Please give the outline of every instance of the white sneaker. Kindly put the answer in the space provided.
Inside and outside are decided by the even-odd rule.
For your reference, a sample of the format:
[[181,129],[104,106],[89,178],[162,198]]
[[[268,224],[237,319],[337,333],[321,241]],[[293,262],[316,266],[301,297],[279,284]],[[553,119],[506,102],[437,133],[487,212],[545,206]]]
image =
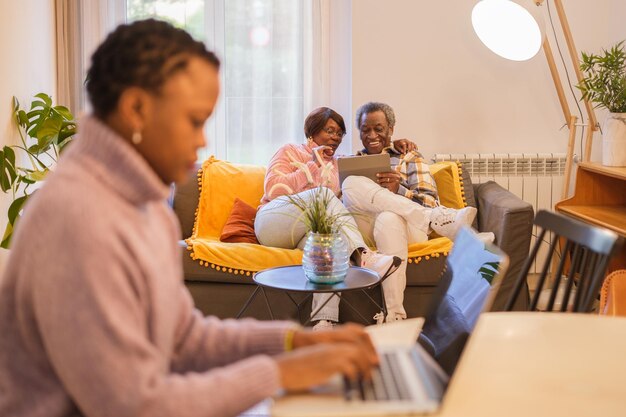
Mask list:
[[361,267],[366,268],[372,270],[378,274],[382,278],[387,272],[391,266],[394,260],[394,256],[381,254],[374,251],[368,250],[364,250],[361,254]]
[[326,320],[319,320],[312,328],[313,331],[317,331],[332,330],[335,325],[332,321]]
[[459,210],[438,206],[431,213],[430,227],[439,235],[453,240],[461,225],[471,225],[477,213],[477,209],[469,206]]
[[373,316],[373,318],[376,322],[377,325],[379,325],[383,323],[385,319],[384,314],[382,311]]
[[490,244],[494,242],[495,240],[495,236],[493,232],[481,232],[477,234],[477,238],[481,241],[486,244]]
[[373,316],[373,318],[376,322],[377,326],[378,325],[385,323],[389,323],[401,320],[405,320],[405,317],[400,316],[402,315],[392,313],[388,313],[387,317],[385,318],[384,314],[382,311]]
[[400,315],[397,313],[389,313],[386,318],[385,322],[388,323],[404,320],[407,318]]

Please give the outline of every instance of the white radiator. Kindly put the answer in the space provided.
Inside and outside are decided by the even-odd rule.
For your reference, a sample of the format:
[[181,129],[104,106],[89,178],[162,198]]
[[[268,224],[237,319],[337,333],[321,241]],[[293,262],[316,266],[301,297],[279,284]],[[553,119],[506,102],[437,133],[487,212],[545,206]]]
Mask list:
[[[535,213],[540,209],[554,210],[554,205],[560,200],[563,183],[566,154],[533,154],[529,153],[519,154],[482,154],[436,154],[433,158],[434,162],[448,160],[461,162],[470,175],[473,183],[481,183],[491,180],[496,182],[533,206]],[[536,261],[541,265],[546,256],[540,252]],[[533,232],[532,247],[537,232],[535,227]],[[531,272],[541,272],[532,267]],[[550,242],[553,236],[548,236]]]

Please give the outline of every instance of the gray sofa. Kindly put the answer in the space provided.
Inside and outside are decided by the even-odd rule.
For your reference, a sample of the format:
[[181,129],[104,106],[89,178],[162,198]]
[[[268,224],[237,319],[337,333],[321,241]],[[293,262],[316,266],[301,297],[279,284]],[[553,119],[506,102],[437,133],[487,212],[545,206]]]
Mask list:
[[[534,213],[531,205],[523,201],[494,182],[472,185],[469,176],[463,171],[462,177],[464,182],[467,204],[478,207],[477,226],[478,231],[489,231],[495,233],[496,243],[510,258],[509,272],[503,281],[493,306],[493,310],[501,310],[507,300],[529,250]],[[193,297],[197,307],[207,315],[215,315],[222,318],[235,317],[256,287],[251,277],[237,275],[201,266],[188,255],[185,244],[181,241],[182,257],[185,282]],[[425,315],[428,302],[441,274],[445,261],[445,255],[408,265],[404,305],[409,317],[416,317]],[[195,170],[188,182],[174,188],[171,203],[180,223],[184,238],[191,235],[199,194]],[[284,293],[271,291],[266,292],[276,319],[293,319],[297,317],[295,306]],[[377,311],[376,306],[361,292],[354,292],[344,295],[367,317],[372,317]],[[259,294],[243,315],[262,319],[270,319],[266,301]],[[348,308],[340,308],[340,321],[359,321],[357,316]],[[525,310],[529,297],[520,297],[514,309]],[[379,288],[369,291],[371,297],[380,302],[381,296]],[[310,312],[310,300],[305,303],[304,312]],[[304,300],[301,294],[292,294],[294,298]]]

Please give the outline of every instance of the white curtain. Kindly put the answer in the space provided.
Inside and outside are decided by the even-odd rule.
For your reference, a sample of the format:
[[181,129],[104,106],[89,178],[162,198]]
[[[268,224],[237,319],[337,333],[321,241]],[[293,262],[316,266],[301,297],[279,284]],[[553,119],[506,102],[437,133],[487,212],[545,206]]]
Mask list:
[[84,82],[90,63],[90,58],[95,49],[104,39],[109,31],[125,20],[125,0],[91,0],[87,1],[69,0],[55,0],[57,43],[57,82],[58,96],[57,103],[67,106],[77,116],[89,110],[84,87]]
[[[219,147],[213,148],[218,156],[236,162],[266,164],[277,149],[286,143],[300,143],[304,141],[303,121],[308,109],[304,102],[303,57],[308,55],[303,49],[305,35],[303,31],[305,16],[309,14],[304,2],[289,0],[258,1],[240,0],[225,0],[224,5],[224,47],[217,49],[222,51],[223,66],[222,70],[223,92],[219,106],[224,109],[224,135],[213,141],[209,135],[209,143],[224,143],[225,153],[220,153]],[[217,132],[222,121],[216,117],[215,122]]]
[[82,2],[81,14],[82,28],[81,26],[82,40],[82,62],[85,72],[88,68],[90,63],[90,57],[100,43],[103,41],[107,34],[119,24],[125,21],[125,0],[92,0]]
[[[343,154],[353,153],[351,136],[353,131],[352,114],[352,94],[351,81],[352,77],[351,58],[351,0],[306,0],[304,13],[303,90],[303,108],[304,118],[313,109],[322,106],[331,107],[343,116],[346,124],[346,136],[339,148],[338,153]],[[359,148],[358,144],[355,149]]]
[[56,103],[67,107],[77,115],[82,109],[83,96],[81,88],[77,88],[81,83],[81,66],[80,23],[80,3],[75,1],[61,0],[56,0],[55,5],[57,56],[57,91],[58,97],[53,98]]
[[329,106],[330,100],[330,27],[330,0],[306,0],[304,14],[304,30],[303,39],[304,43],[303,62],[304,89],[303,93],[304,103],[304,115],[308,114],[312,110],[321,106]]

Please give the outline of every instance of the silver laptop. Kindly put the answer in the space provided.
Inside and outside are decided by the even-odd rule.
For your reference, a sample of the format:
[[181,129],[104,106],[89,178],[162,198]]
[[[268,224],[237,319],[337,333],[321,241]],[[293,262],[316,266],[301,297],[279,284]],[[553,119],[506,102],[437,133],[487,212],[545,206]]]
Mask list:
[[301,395],[288,395],[278,398],[271,406],[271,415],[297,417],[395,415],[414,413],[431,413],[437,410],[444,396],[449,379],[454,371],[466,342],[481,312],[489,310],[508,265],[508,257],[495,246],[483,243],[469,227],[464,227],[458,233],[452,250],[446,261],[446,267],[434,292],[426,318],[411,319],[367,328],[380,356],[380,366],[374,373],[372,383],[345,384],[339,376],[328,384]]
[[384,152],[384,153],[373,155],[339,157],[337,161],[340,184],[343,183],[344,179],[351,175],[368,177],[374,181],[376,181],[376,174],[380,172],[389,172],[391,169],[389,153]]

